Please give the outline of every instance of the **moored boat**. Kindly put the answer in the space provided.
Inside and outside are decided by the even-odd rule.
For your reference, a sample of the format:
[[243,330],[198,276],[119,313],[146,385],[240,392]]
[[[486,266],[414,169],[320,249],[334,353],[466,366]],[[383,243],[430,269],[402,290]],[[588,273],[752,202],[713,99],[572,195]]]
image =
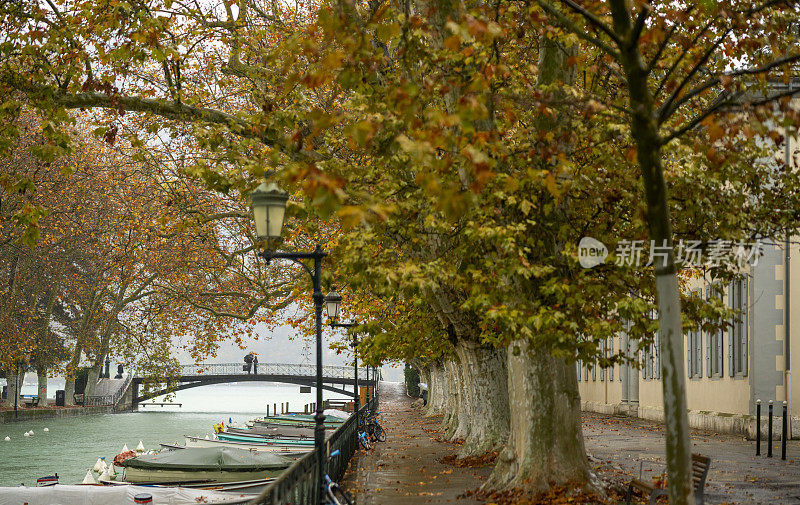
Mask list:
[[287,457],[295,457],[308,451],[314,446],[312,441],[311,447],[294,445],[295,446],[288,446],[277,444],[272,442],[252,441],[211,440],[186,435],[186,446],[178,448],[203,447],[226,447],[254,451],[272,452]]
[[196,505],[200,503],[210,503],[230,505],[247,503],[254,498],[253,490],[234,493],[228,493],[205,489],[191,489],[180,487],[147,487],[132,485],[110,486],[62,485],[58,484],[44,487],[0,487],[0,503],[36,505],[85,505],[108,504],[131,504],[135,502],[135,496],[145,494],[152,496],[154,503],[168,503],[172,505]]
[[300,439],[274,438],[255,435],[250,435],[235,433],[223,432],[216,435],[219,440],[229,441],[252,442],[268,444],[280,447],[310,447],[314,445],[314,439]]
[[260,425],[249,428],[240,428],[229,426],[223,431],[231,433],[249,435],[254,435],[268,437],[295,438],[302,439],[314,439],[314,429],[294,426],[268,426]]
[[121,465],[124,469],[124,481],[135,483],[145,482],[149,483],[187,481],[199,481],[228,482],[260,479],[277,476],[294,461],[293,460],[274,453],[266,452],[255,452],[225,447],[194,447],[181,450],[166,451],[156,454],[139,456],[127,459]]

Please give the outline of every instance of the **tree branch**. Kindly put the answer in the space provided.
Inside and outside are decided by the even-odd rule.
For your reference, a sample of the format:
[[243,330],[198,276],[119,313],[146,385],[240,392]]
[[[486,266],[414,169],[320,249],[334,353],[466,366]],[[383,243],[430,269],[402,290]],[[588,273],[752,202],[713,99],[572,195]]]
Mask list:
[[[673,140],[680,137],[698,125],[705,119],[715,113],[727,107],[736,107],[740,108],[757,106],[776,101],[782,98],[800,93],[800,87],[794,88],[790,88],[774,95],[765,97],[762,99],[741,103],[733,99],[727,99],[718,102],[696,116],[684,126],[662,137],[662,146]],[[739,92],[735,97],[742,96]]]
[[731,28],[727,28],[717,39],[703,54],[701,58],[698,60],[671,95],[657,111],[657,121],[659,125],[664,122],[666,113],[670,108],[672,103],[677,99],[681,92],[692,79],[697,72],[708,60],[731,31]]
[[193,122],[202,122],[226,126],[230,132],[245,138],[258,140],[266,145],[280,150],[295,161],[320,161],[323,157],[319,152],[302,149],[298,150],[293,147],[293,143],[284,138],[280,133],[265,127],[253,126],[242,118],[214,109],[189,105],[180,102],[146,98],[134,96],[110,95],[95,91],[71,94],[49,86],[22,81],[17,78],[1,79],[16,89],[37,98],[43,98],[58,106],[68,109],[93,108],[122,109],[128,111],[151,113],[169,119]]
[[547,13],[553,16],[562,27],[584,40],[590,43],[616,60],[618,60],[618,53],[610,46],[598,38],[591,36],[572,22],[565,14],[561,12],[549,3],[542,0],[534,0],[538,6]]
[[623,45],[623,42],[614,31],[599,18],[589,11],[572,0],[561,0],[561,2],[571,9],[585,18],[589,23],[589,24],[602,31],[619,46]]
[[722,76],[736,77],[746,75],[755,75],[767,72],[772,69],[793,62],[800,61],[800,53],[775,60],[760,67],[742,69],[737,71],[727,72],[708,80],[689,91],[672,105],[671,109],[664,113],[664,122],[683,105],[695,97],[707,90],[721,83]]

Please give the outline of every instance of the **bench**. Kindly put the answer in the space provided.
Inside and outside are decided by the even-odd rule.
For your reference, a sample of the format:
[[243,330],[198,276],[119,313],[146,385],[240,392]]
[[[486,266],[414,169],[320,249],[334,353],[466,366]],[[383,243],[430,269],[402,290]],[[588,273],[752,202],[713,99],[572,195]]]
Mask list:
[[84,394],[80,393],[76,393],[72,395],[74,400],[75,405],[79,405],[83,406],[85,401],[84,398]]
[[38,407],[40,399],[38,395],[21,395],[21,398],[25,406],[29,408],[34,407]]
[[[704,501],[704,491],[705,483],[710,464],[710,458],[697,454],[692,454],[692,481],[696,505],[703,505]],[[652,482],[643,481],[640,474],[640,479],[633,479],[628,487],[626,501],[626,505],[630,505],[633,489],[637,489],[650,496],[649,504],[654,505],[659,496],[667,496],[667,489],[656,488]]]

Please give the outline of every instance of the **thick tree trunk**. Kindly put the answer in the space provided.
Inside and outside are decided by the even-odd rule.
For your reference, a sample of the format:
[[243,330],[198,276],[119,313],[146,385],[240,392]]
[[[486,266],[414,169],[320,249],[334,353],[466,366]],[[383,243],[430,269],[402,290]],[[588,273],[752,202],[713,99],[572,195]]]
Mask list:
[[96,393],[96,388],[99,378],[102,362],[98,360],[90,369],[88,375],[86,386],[84,393],[87,396],[94,396]]
[[500,351],[471,342],[460,341],[455,348],[461,360],[461,369],[468,372],[469,380],[464,381],[470,399],[467,405],[467,418],[470,427],[464,443],[459,453],[459,457],[476,456],[501,447],[507,441],[509,424],[508,381],[505,350]]
[[75,405],[74,399],[75,389],[75,374],[79,365],[82,352],[82,346],[80,341],[78,341],[75,346],[72,358],[67,367],[67,371],[65,375],[65,404],[69,406]]
[[455,414],[456,429],[450,437],[450,441],[456,441],[465,440],[469,435],[471,426],[469,416],[469,414],[472,408],[471,404],[472,400],[470,385],[470,378],[465,367],[464,363],[459,357],[458,361],[454,362],[454,369],[457,383],[455,388],[458,408]]
[[443,367],[442,362],[438,361],[431,364],[431,382],[429,385],[429,392],[428,405],[424,415],[431,416],[441,414],[443,410],[444,400]]
[[42,406],[46,406],[46,402],[48,389],[47,384],[47,369],[43,366],[37,366],[38,388],[37,392],[39,399],[39,404]]
[[510,417],[510,433],[509,438],[484,489],[520,488],[529,492],[543,491],[552,485],[568,483],[589,486],[591,475],[585,451],[581,426],[580,405],[575,366],[562,359],[553,357],[547,350],[535,349],[529,350],[527,340],[521,339],[511,343],[507,352]]
[[13,368],[8,372],[7,379],[7,405],[12,408],[15,404],[15,397],[16,399],[16,403],[20,408],[22,405],[19,396],[19,391],[21,388],[21,383],[24,378],[24,373],[20,372],[17,376],[18,371]]
[[459,383],[460,379],[458,364],[455,360],[451,359],[446,363],[447,374],[449,386],[449,394],[447,400],[445,412],[445,417],[443,420],[443,427],[445,431],[445,438],[451,440],[458,427],[458,423],[460,406],[460,393],[461,387]]

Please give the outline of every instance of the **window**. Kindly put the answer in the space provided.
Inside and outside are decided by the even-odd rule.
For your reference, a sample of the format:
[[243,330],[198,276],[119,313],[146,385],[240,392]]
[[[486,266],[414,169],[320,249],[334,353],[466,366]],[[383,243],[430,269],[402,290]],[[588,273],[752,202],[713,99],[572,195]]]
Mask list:
[[[703,376],[702,369],[702,332],[698,329],[693,329],[687,333],[687,370],[689,378],[699,378]],[[691,294],[694,296],[702,296],[702,290],[696,290]]]
[[[660,335],[660,329],[653,337],[653,342],[647,345],[647,346],[643,351],[643,359],[642,370],[644,379],[660,379],[660,351],[659,347]],[[650,318],[653,320],[657,320],[658,316],[656,311],[650,311]]]
[[729,331],[728,359],[729,365],[729,375],[734,376],[739,375],[746,376],[748,371],[748,286],[747,277],[733,282],[729,288],[729,307],[737,311],[737,315],[732,319]]
[[[723,332],[721,329],[706,334],[706,369],[708,377],[721,377],[723,374]],[[707,286],[706,291],[706,297],[709,301],[713,297],[721,300],[721,293],[714,293],[712,286]]]
[[584,367],[583,373],[584,371],[584,381],[587,381],[588,383],[589,377],[589,368],[588,364],[584,364],[583,369]]
[[577,366],[577,380],[580,382],[582,378],[582,365],[581,360],[577,360],[576,364]]

